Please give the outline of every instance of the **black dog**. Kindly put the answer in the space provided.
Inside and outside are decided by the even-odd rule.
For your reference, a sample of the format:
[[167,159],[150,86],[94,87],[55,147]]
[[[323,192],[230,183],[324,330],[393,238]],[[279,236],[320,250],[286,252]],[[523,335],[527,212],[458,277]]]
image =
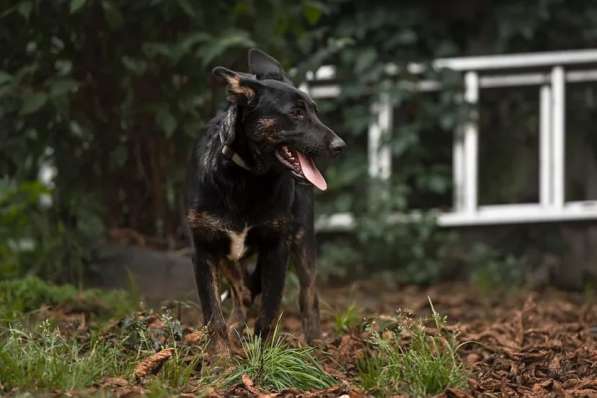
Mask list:
[[[252,303],[256,295],[262,293],[262,307],[256,322],[255,332],[266,338],[270,333],[279,311],[289,256],[293,258],[300,281],[300,307],[306,340],[311,342],[320,336],[319,306],[315,283],[316,247],[313,214],[313,186],[324,191],[327,187],[325,180],[315,165],[313,158],[338,154],[345,146],[344,141],[319,120],[315,103],[308,95],[294,87],[276,60],[256,49],[249,51],[249,74],[216,67],[212,72],[227,84],[229,94],[227,110],[213,119],[206,132],[194,146],[188,175],[187,222],[194,253],[193,259],[197,286],[205,323],[217,348],[225,348],[229,332],[221,307],[217,275],[221,271],[230,284],[234,306],[231,316],[231,328],[244,326],[247,306]],[[252,274],[248,272],[243,261],[253,253],[257,254],[257,264]]]

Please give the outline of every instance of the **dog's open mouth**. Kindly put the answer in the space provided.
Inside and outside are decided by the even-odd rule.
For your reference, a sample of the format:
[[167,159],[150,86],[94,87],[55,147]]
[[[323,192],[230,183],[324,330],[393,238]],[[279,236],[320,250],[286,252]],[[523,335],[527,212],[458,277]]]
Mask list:
[[322,191],[327,190],[327,183],[311,158],[298,151],[291,149],[287,146],[284,145],[276,150],[276,156],[281,163],[290,169],[291,173],[297,178],[302,180],[306,180]]

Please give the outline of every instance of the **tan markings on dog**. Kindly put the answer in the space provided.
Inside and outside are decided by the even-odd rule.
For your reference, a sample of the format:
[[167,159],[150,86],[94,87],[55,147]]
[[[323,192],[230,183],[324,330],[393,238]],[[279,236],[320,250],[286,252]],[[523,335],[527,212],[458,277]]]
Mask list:
[[246,97],[250,100],[254,97],[255,93],[251,88],[241,85],[239,76],[225,76],[228,83],[228,89],[232,94],[242,95]]
[[187,212],[187,216],[186,218],[189,225],[192,229],[198,229],[207,230],[213,232],[218,231],[222,231],[226,229],[224,222],[220,219],[206,212],[200,212],[192,209]]
[[228,282],[239,300],[240,303],[246,306],[250,304],[251,298],[251,294],[246,284],[246,282],[241,269],[239,268],[239,264],[236,264],[229,261],[222,261],[220,268],[224,277]]
[[287,230],[290,224],[289,219],[284,217],[282,217],[271,220],[270,224],[272,228],[279,231],[282,231]]
[[259,128],[262,129],[271,129],[275,127],[276,121],[274,118],[262,118],[257,121],[257,123]]
[[227,233],[230,239],[230,251],[227,257],[232,261],[236,261],[240,260],[246,251],[245,240],[250,227],[246,226],[241,232],[227,231]]
[[276,120],[273,118],[262,118],[257,121],[257,131],[262,139],[274,144],[278,143],[278,137],[277,133],[279,131],[275,128],[276,124]]

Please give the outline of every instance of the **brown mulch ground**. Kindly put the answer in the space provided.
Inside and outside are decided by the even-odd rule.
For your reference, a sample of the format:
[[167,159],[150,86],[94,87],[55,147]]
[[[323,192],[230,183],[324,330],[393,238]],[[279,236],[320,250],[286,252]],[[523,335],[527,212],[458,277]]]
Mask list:
[[[590,295],[569,293],[552,290],[481,295],[469,286],[461,284],[443,285],[424,289],[415,287],[395,288],[380,286],[380,281],[356,282],[348,287],[322,289],[325,351],[344,368],[334,375],[350,384],[351,373],[362,353],[366,336],[355,333],[339,336],[333,334],[332,316],[353,303],[362,308],[365,315],[393,314],[398,308],[424,315],[429,315],[429,296],[438,312],[447,316],[451,329],[458,334],[458,340],[464,344],[459,354],[470,372],[469,391],[446,391],[445,397],[597,397],[597,300]],[[300,335],[300,323],[296,313],[286,310],[284,327],[294,335]],[[361,391],[348,389],[349,396],[363,396]]]
[[[369,318],[395,314],[398,309],[422,315],[430,314],[429,298],[438,312],[448,317],[449,328],[458,335],[458,339],[463,345],[459,353],[469,372],[468,388],[464,390],[451,389],[444,392],[440,397],[597,397],[597,300],[590,295],[547,290],[482,295],[469,286],[461,284],[445,284],[428,288],[408,287],[400,288],[382,281],[371,280],[355,283],[349,286],[321,288],[323,342],[319,356],[325,369],[343,384],[324,390],[308,392],[289,390],[274,394],[264,390],[247,377],[227,391],[212,391],[209,396],[220,397],[364,397],[369,395],[359,389],[355,380],[357,361],[363,357],[367,344],[368,333],[359,329],[338,336],[333,330],[333,317],[353,303],[359,308],[363,316]],[[102,390],[109,391],[116,396],[137,396],[146,393],[143,382],[124,376],[107,379],[89,391],[69,392],[71,396],[82,396]],[[292,291],[288,291],[289,302],[283,316],[284,331],[290,333],[290,341],[301,339],[300,324]],[[165,350],[147,358],[136,369],[137,379],[158,371],[162,362],[168,360],[171,353]],[[184,344],[191,344],[202,336],[199,330],[186,328]],[[67,319],[78,330],[86,326],[85,318],[76,314]],[[183,324],[196,325],[196,311],[181,315]],[[148,330],[158,330],[163,327],[155,317],[146,320]],[[184,396],[195,396],[191,388]]]
[[[484,297],[466,285],[446,285],[423,289],[411,287],[380,292],[379,283],[356,283],[353,287],[323,293],[331,307],[341,306],[338,301],[361,302],[368,312],[388,313],[397,308],[405,308],[422,314],[429,311],[428,296],[432,301],[437,311],[447,315],[452,329],[459,334],[458,340],[465,343],[460,354],[470,371],[469,390],[466,394],[447,391],[446,396],[527,397],[597,397],[597,301],[588,295],[567,293],[550,290],[539,292],[521,292]],[[337,338],[338,355],[345,360],[358,357],[358,338]],[[352,351],[346,346],[351,344],[356,348]]]

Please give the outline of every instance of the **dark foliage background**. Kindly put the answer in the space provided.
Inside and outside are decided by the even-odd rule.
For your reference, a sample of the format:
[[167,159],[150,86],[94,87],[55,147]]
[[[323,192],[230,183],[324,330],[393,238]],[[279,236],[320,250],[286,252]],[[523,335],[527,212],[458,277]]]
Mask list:
[[[408,82],[420,78],[403,71],[389,76],[384,66],[389,63],[427,62],[436,57],[590,48],[597,40],[597,3],[588,1],[540,0],[419,1],[381,2],[264,0],[258,1],[151,0],[147,1],[102,0],[2,1],[0,5],[0,276],[11,277],[32,273],[53,279],[77,281],[86,271],[99,241],[128,236],[160,248],[177,248],[185,244],[181,228],[181,199],[185,165],[190,145],[222,102],[222,91],[209,76],[209,69],[220,64],[243,70],[248,47],[260,47],[280,59],[299,83],[305,72],[323,64],[336,64],[342,92],[338,99],[320,101],[327,120],[351,144],[349,154],[327,169],[330,192],[319,196],[319,214],[352,210],[358,217],[358,234],[331,236],[323,242],[324,273],[341,275],[345,267],[392,269],[401,280],[428,282],[451,273],[463,264],[485,265],[476,277],[490,281],[496,278],[517,278],[518,261],[544,262],[545,256],[565,252],[565,240],[556,226],[549,238],[528,226],[500,231],[504,252],[482,246],[462,249],[461,233],[437,231],[430,216],[419,223],[400,226],[385,225],[386,211],[450,206],[451,133],[467,112],[459,94],[460,76],[447,72],[429,72],[447,87],[441,94],[425,95],[411,91]],[[366,136],[371,104],[383,91],[390,94],[396,106],[396,130],[391,145],[397,163],[389,193],[372,205],[367,194]],[[507,127],[499,130],[490,121],[485,132],[515,141],[518,161],[508,176],[532,175],[535,130],[511,128],[536,124],[536,115],[523,109],[533,109],[533,99],[523,93],[491,104]],[[495,178],[507,156],[486,152],[481,181],[497,181],[483,191],[482,201],[492,203],[536,194],[526,178]],[[577,128],[582,134],[595,115],[595,105],[578,117]],[[56,173],[50,183],[39,182],[41,166],[52,165]],[[594,194],[573,185],[570,192],[580,197]],[[592,86],[577,94],[579,99],[595,96]],[[585,133],[595,155],[595,134]]]

